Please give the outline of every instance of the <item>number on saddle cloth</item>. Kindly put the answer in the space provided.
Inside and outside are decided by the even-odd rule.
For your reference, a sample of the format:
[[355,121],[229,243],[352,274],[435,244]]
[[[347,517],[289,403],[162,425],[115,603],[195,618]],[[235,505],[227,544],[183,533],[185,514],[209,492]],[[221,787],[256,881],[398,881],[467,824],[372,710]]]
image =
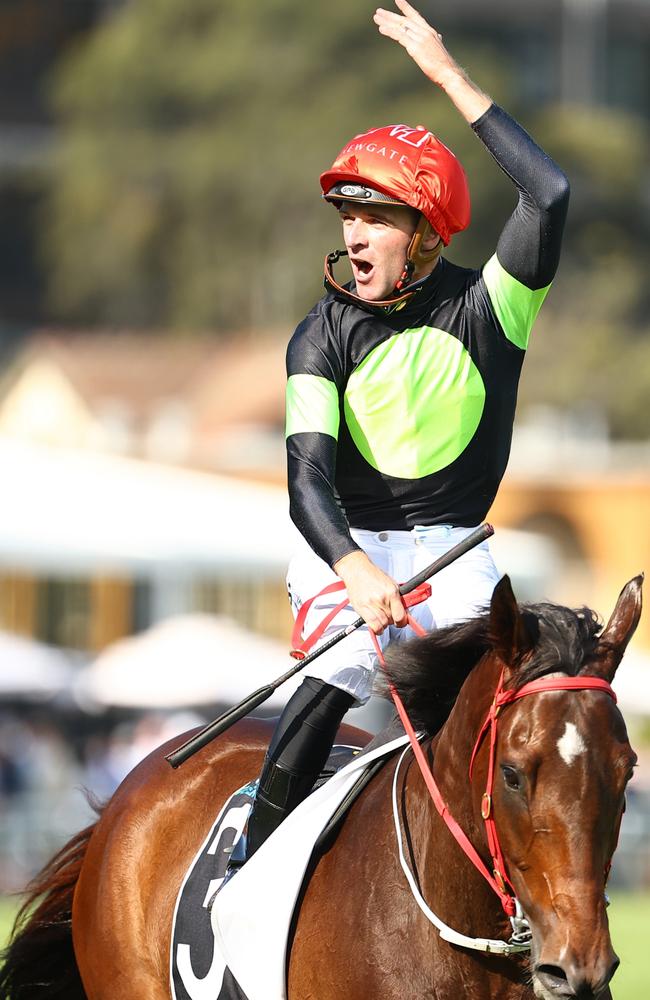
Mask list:
[[172,934],[172,947],[170,983],[174,1000],[204,1000],[208,996],[213,1000],[246,1000],[214,945],[214,936],[211,924],[211,911],[212,903],[225,878],[232,848],[240,839],[253,803],[256,787],[256,782],[245,785],[232,795],[219,813],[207,837],[199,849],[181,886],[176,904]]
[[[212,901],[221,887],[226,874],[231,855],[245,833],[247,821],[252,807],[257,789],[257,781],[253,781],[238,789],[225,804],[193,862],[180,893],[176,926],[184,921],[183,916],[188,908],[203,908],[209,911]],[[313,790],[320,787],[359,754],[361,748],[344,745],[334,745]],[[193,926],[194,921],[190,919],[187,926]]]

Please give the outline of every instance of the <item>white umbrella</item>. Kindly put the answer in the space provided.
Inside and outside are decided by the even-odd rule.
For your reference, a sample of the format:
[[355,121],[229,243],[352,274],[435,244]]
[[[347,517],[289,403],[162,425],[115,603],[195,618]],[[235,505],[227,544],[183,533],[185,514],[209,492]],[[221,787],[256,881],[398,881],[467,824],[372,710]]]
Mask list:
[[72,663],[63,652],[57,649],[20,636],[7,633],[0,633],[0,697],[8,698],[12,697],[46,699],[55,695],[70,685],[73,671]]
[[[293,662],[281,643],[251,633],[229,619],[202,614],[190,614],[169,618],[139,635],[118,641],[110,646],[89,666],[80,672],[76,687],[79,700],[106,705],[161,709],[213,703],[235,704],[256,689],[268,683],[286,671]],[[284,703],[300,682],[299,674],[280,688],[265,705],[276,709]]]

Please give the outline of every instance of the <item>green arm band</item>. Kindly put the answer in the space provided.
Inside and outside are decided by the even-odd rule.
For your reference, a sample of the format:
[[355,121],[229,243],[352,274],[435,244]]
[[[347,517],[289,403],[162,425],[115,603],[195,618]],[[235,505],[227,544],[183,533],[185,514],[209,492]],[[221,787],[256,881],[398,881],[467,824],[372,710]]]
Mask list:
[[550,284],[542,289],[531,290],[508,273],[499,262],[495,253],[483,267],[483,276],[493,308],[507,339],[522,350],[526,350],[532,327],[538,312],[550,288]]
[[333,382],[323,377],[306,374],[296,374],[289,377],[287,384],[286,399],[286,438],[293,434],[309,432],[320,432],[331,436],[337,441],[339,426],[339,400],[337,387]]

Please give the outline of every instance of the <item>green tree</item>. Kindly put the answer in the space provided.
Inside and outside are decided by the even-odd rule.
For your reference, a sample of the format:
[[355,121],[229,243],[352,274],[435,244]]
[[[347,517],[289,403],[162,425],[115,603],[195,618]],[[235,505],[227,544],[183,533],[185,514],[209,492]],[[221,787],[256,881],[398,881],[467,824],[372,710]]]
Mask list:
[[578,416],[585,410],[604,412],[614,436],[640,439],[650,437],[650,268],[649,215],[647,205],[647,167],[650,149],[650,130],[646,121],[615,109],[566,107],[548,109],[537,117],[536,133],[540,141],[560,162],[571,179],[572,195],[563,256],[557,280],[538,322],[522,384],[521,403],[525,406],[541,403],[574,410]]
[[[50,207],[47,248],[53,305],[59,316],[75,320],[198,329],[291,324],[321,292],[320,263],[325,252],[339,243],[337,217],[319,198],[318,177],[351,134],[388,120],[416,119],[431,125],[464,158],[479,202],[483,191],[501,183],[496,171],[485,171],[485,153],[442,95],[437,96],[405,54],[373,29],[371,3],[336,0],[325,6],[273,0],[260,4],[247,0],[194,0],[190,6],[175,0],[139,0],[120,9],[58,73],[54,96],[63,134]],[[473,71],[495,61],[479,52],[472,60]],[[490,70],[488,84],[503,92],[506,82]]]

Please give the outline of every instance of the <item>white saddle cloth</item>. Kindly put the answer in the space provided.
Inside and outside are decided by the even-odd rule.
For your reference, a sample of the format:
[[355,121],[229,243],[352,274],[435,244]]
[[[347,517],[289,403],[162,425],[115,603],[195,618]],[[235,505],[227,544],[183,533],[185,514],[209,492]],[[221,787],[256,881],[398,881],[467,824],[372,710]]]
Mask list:
[[403,736],[353,760],[296,808],[236,875],[218,893],[212,909],[212,926],[215,936],[215,946],[249,1000],[286,1000],[286,966],[288,934],[295,904],[314,845],[327,823],[367,765],[405,745],[409,737]]

